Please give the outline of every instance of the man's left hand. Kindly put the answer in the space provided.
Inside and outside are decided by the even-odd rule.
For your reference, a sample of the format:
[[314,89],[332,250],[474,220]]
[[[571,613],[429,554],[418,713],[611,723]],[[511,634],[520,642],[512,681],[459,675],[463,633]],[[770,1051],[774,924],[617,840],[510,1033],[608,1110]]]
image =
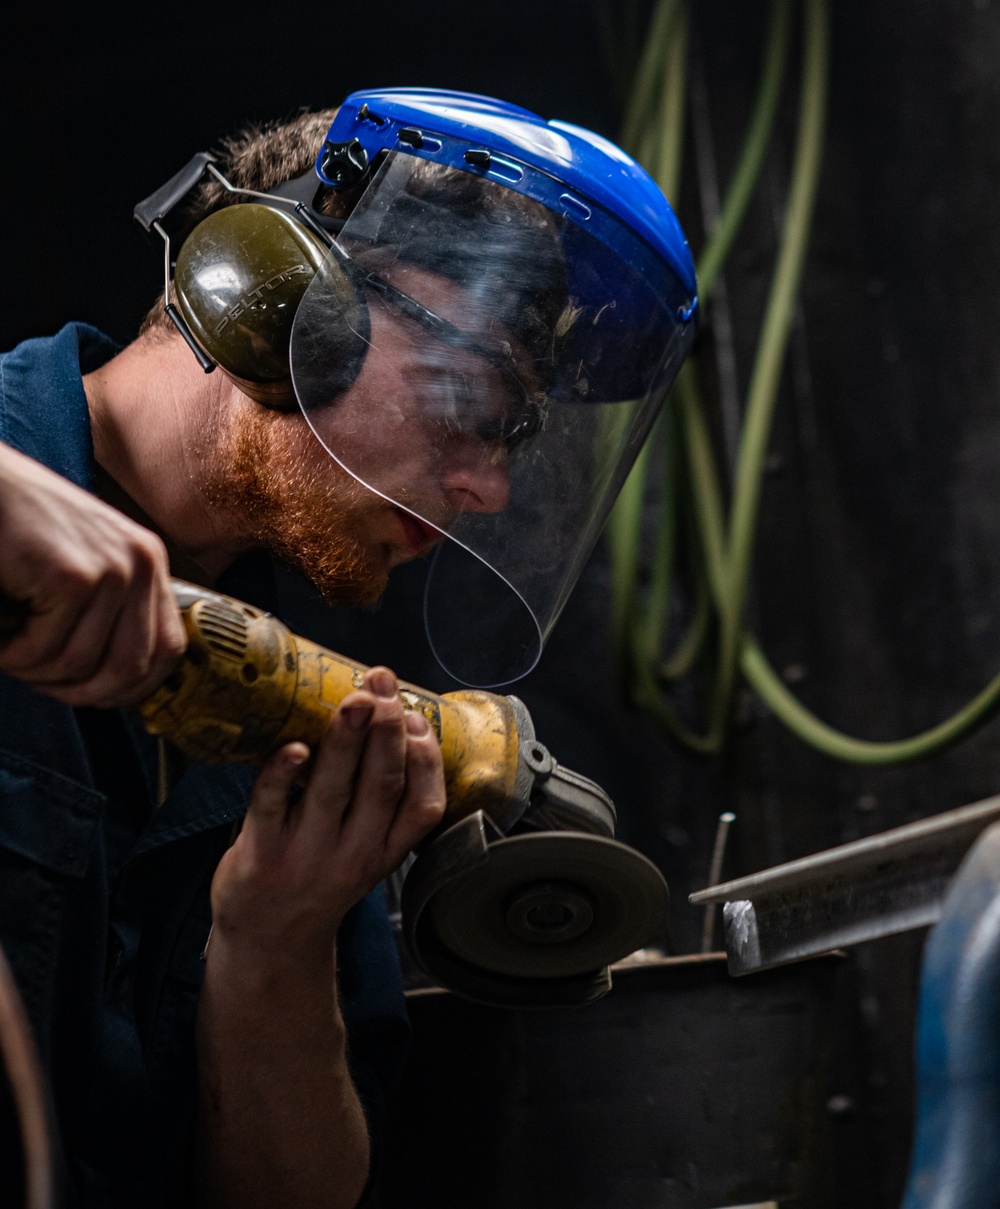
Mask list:
[[334,715],[300,797],[293,787],[309,754],[303,743],[287,744],[266,764],[258,778],[242,831],[221,862],[212,887],[214,931],[258,958],[299,955],[303,959],[331,947],[345,912],[399,866],[418,841],[441,820],[446,802],[440,746],[425,717],[404,711],[394,675],[385,667],[368,670],[362,689],[346,697]]

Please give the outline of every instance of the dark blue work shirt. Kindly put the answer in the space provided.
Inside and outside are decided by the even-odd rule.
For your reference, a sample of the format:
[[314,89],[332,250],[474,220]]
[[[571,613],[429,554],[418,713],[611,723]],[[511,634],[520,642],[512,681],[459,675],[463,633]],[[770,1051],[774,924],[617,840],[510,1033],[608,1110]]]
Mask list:
[[[187,1204],[196,1085],[193,1025],[204,966],[201,957],[210,926],[209,889],[212,875],[246,809],[255,771],[243,765],[189,765],[156,810],[157,745],[130,711],[73,710],[0,673],[0,943],[15,973],[52,1089],[69,1180],[69,1204],[94,1209],[168,1209]],[[52,338],[29,340],[0,358],[0,439],[91,490],[94,458],[82,378],[118,351],[106,337],[85,325],[68,325]],[[398,960],[380,889],[352,910],[338,936],[339,989],[348,1031],[350,1065],[369,1119],[377,1153],[385,1099],[402,1061],[407,1025]],[[0,1079],[0,1205],[19,1203],[21,1145],[5,1080]]]

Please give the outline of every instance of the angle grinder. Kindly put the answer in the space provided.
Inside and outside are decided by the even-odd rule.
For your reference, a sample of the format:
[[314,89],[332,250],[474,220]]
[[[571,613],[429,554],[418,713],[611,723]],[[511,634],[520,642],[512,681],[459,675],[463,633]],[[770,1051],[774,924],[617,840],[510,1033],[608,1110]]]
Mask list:
[[[413,960],[434,982],[464,997],[497,1006],[538,1007],[588,1003],[611,988],[608,966],[666,933],[669,898],[663,875],[646,857],[613,838],[616,818],[613,802],[596,783],[560,765],[536,738],[529,711],[517,697],[461,690],[438,695],[401,681],[403,708],[424,714],[441,744],[448,801],[443,822],[422,842],[407,869],[401,892],[402,937]],[[191,758],[210,763],[238,761],[260,764],[283,744],[297,739],[315,748],[340,702],[363,683],[366,667],[296,635],[271,614],[233,598],[175,578],[172,583],[189,641],[182,662],[137,709],[146,727]]]

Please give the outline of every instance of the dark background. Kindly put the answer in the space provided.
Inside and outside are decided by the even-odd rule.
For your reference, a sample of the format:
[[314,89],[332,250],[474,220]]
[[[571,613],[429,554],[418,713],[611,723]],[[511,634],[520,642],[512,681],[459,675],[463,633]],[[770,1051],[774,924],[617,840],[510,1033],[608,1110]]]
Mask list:
[[[998,160],[1000,156],[1000,7],[989,0],[838,0],[832,6],[832,71],[828,136],[808,266],[780,402],[762,508],[751,614],[764,648],[807,703],[831,722],[865,738],[900,738],[935,724],[965,703],[1000,667],[1000,552],[996,497],[1000,481]],[[248,1],[146,11],[123,5],[60,12],[24,3],[6,14],[0,174],[0,348],[82,318],[126,341],[160,287],[160,255],[130,219],[133,204],[239,123],[335,104],[353,88],[416,83],[485,92],[616,137],[622,101],[604,61],[592,6],[570,0],[264,5]],[[608,572],[603,546],[592,559],[538,669],[519,687],[542,738],[563,762],[602,781],[619,805],[620,836],[654,859],[670,881],[679,951],[696,949],[702,922],[685,897],[705,884],[716,818],[725,808],[736,811],[725,875],[740,875],[987,796],[998,789],[997,724],[991,723],[951,752],[907,768],[868,771],[841,764],[806,748],[745,694],[735,741],[725,760],[709,763],[678,751],[616,691],[608,647]],[[843,1203],[878,1207],[899,1204],[911,1128],[913,1019],[922,933],[858,948],[850,957],[851,995],[833,1027],[852,1063],[838,1104]],[[679,213],[697,253],[711,165],[723,189],[739,148],[756,81],[762,22],[761,4],[698,0],[691,59],[701,98],[692,111]],[[795,44],[780,130],[703,336],[718,365],[735,369],[736,399],[745,395],[787,182],[798,91]],[[314,620],[316,637],[438,689],[449,687],[432,665],[419,628],[419,569],[401,574],[381,607],[367,614]],[[732,330],[731,341],[715,337],[720,309]]]

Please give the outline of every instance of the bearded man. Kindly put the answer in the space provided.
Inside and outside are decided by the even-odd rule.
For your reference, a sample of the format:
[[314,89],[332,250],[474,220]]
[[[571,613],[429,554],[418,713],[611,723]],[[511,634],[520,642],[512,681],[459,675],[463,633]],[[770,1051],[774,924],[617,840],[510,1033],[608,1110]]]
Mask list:
[[[468,557],[457,580],[444,560],[441,599],[461,606],[437,633],[437,654],[472,653],[473,675],[510,679],[531,667],[694,335],[694,273],[670,208],[640,168],[598,137],[468,94],[386,90],[242,134],[194,161],[135,212],[167,245],[166,293],[124,349],[83,324],[23,344],[0,358],[0,591],[26,606],[24,625],[0,645],[0,939],[16,976],[54,1097],[67,1206],[351,1207],[371,1185],[383,1116],[407,1032],[401,979],[380,885],[444,816],[441,751],[425,718],[404,711],[392,671],[374,667],[334,714],[318,751],[287,743],[261,770],[185,763],[148,734],[130,709],[160,684],[186,648],[170,574],[226,589],[242,563],[263,551],[301,570],[333,604],[373,602],[398,564],[448,548]],[[0,1121],[5,1199],[16,1194],[18,1138],[10,1103]]]

